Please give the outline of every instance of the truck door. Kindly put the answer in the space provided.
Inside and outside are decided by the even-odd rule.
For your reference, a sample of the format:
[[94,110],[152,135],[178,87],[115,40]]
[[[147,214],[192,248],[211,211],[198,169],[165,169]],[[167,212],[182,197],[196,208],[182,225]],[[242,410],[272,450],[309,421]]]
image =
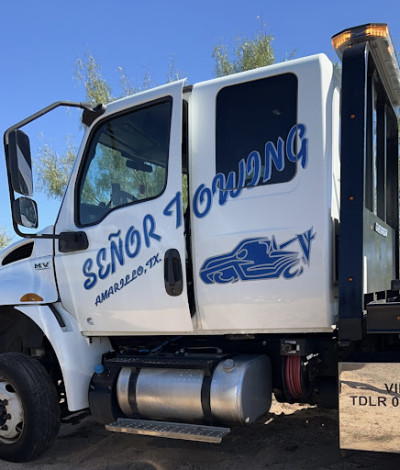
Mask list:
[[334,142],[332,111],[326,103],[338,104],[332,65],[323,55],[227,77],[211,83],[194,85],[191,95],[190,123],[204,123],[190,128],[191,148],[191,169],[192,233],[194,282],[199,315],[203,331],[254,332],[283,332],[330,331],[334,315],[331,289],[331,244],[330,211],[332,194],[332,160],[334,156],[326,142]]
[[88,133],[66,194],[56,227],[57,233],[68,231],[83,232],[83,238],[87,237],[88,247],[76,247],[56,243],[55,261],[60,297],[64,307],[78,318],[82,331],[88,334],[125,334],[192,331],[192,323],[188,305],[185,277],[185,245],[181,203],[182,199],[182,82],[177,82],[109,105],[105,114]]

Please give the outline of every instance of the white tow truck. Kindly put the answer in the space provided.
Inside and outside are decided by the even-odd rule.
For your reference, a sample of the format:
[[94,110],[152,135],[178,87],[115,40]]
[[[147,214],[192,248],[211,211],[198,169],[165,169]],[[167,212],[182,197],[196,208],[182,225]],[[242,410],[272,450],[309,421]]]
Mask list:
[[[88,411],[110,430],[219,443],[233,425],[248,425],[269,412],[272,394],[280,401],[340,408],[340,448],[400,452],[398,427],[400,351],[398,160],[398,129],[394,107],[400,104],[400,72],[386,24],[369,24],[343,31],[331,39],[343,64],[340,71],[323,53],[188,86],[182,80],[94,108],[84,103],[56,102],[5,131],[4,141],[14,229],[23,239],[0,254],[0,459],[22,462],[36,457],[54,442],[60,422]],[[54,226],[38,232],[38,207],[34,200],[29,138],[20,128],[61,105],[82,107],[85,134]]]

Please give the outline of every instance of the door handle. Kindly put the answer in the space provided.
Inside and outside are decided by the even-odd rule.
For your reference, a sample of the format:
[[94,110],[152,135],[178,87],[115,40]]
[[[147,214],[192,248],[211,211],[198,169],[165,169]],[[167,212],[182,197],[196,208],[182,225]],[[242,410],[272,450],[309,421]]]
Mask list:
[[167,293],[172,296],[178,296],[182,293],[183,289],[183,276],[182,265],[180,255],[178,250],[174,249],[170,249],[165,253],[164,262],[164,276],[165,288]]

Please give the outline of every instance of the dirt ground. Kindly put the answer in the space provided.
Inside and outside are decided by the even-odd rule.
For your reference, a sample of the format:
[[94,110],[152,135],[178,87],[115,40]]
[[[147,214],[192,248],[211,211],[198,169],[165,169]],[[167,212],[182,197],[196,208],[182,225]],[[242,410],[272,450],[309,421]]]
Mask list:
[[338,447],[338,420],[336,411],[319,410],[314,408],[274,403],[266,420],[247,427],[235,428],[219,445],[124,434],[111,433],[88,417],[78,425],[64,424],[54,446],[44,455],[34,462],[23,464],[12,464],[0,461],[0,470],[65,470],[69,469],[100,470],[180,470],[221,469],[232,470],[247,469],[251,470],[262,469],[393,469],[400,468],[400,455],[363,452],[352,452],[343,457]]

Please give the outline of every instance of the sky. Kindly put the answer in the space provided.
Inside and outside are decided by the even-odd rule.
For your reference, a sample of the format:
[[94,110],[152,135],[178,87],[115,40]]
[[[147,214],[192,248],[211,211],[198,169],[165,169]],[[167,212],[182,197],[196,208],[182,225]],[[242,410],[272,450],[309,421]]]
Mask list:
[[[400,52],[400,0],[373,1],[369,0],[279,0],[204,0],[200,2],[173,0],[63,0],[0,0],[0,49],[2,53],[0,99],[2,110],[0,114],[0,130],[2,134],[7,128],[51,103],[60,100],[85,101],[85,89],[75,80],[77,58],[85,59],[89,51],[100,65],[104,77],[112,87],[115,96],[121,95],[118,68],[123,67],[126,74],[134,84],[141,85],[145,74],[149,74],[152,84],[161,85],[167,81],[167,72],[172,61],[183,76],[193,83],[213,78],[215,63],[212,56],[214,46],[223,43],[232,46],[236,36],[253,37],[263,21],[267,32],[273,36],[273,45],[277,62],[284,60],[294,52],[296,59],[323,51],[334,63],[338,61],[330,42],[330,37],[348,27],[373,22],[388,23],[395,49]],[[62,152],[66,135],[72,135],[77,145],[82,131],[78,121],[79,114],[58,111],[32,126],[33,139],[31,143],[33,158],[44,141]],[[0,150],[0,223],[15,241],[9,206],[8,186],[4,162],[4,151]],[[42,193],[36,193],[42,225],[50,225],[55,219],[60,201],[48,201]]]

